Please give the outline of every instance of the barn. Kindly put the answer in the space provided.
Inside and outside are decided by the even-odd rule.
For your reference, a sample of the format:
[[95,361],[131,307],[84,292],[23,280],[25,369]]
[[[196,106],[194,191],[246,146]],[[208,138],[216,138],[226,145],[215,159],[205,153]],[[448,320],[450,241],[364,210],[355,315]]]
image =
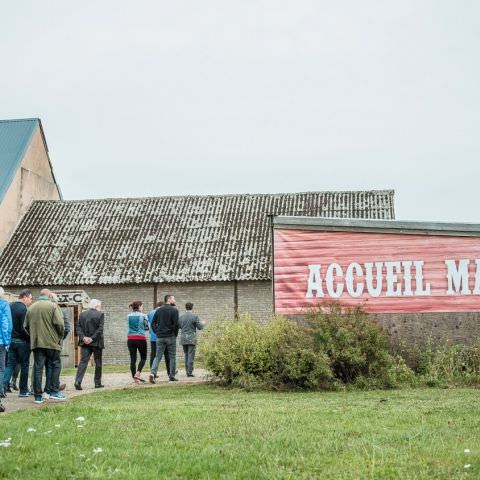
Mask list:
[[[174,294],[181,311],[185,302],[192,301],[198,314],[206,320],[217,318],[233,319],[238,313],[246,312],[259,321],[268,320],[273,312],[272,280],[271,217],[277,215],[394,220],[394,192],[389,190],[378,191],[362,191],[160,197],[154,198],[85,200],[79,201],[37,201],[32,204],[0,255],[0,285],[14,293],[26,287],[36,290],[45,286],[64,293],[71,298],[86,296],[101,299],[106,314],[105,331],[106,342],[105,363],[122,363],[127,361],[125,317],[128,311],[127,305],[134,299],[141,299],[148,308],[167,293]],[[74,345],[75,337],[68,340]]]

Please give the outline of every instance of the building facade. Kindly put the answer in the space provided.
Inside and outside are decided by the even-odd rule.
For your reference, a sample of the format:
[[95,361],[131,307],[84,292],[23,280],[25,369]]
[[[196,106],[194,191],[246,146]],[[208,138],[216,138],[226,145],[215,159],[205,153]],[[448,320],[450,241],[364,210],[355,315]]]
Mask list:
[[131,300],[142,300],[148,309],[167,294],[175,295],[180,312],[187,301],[193,302],[195,313],[205,320],[221,319],[230,320],[243,312],[260,321],[268,321],[273,313],[271,215],[294,215],[345,218],[372,218],[390,220],[394,218],[394,191],[359,192],[314,192],[287,194],[198,196],[75,201],[35,202],[28,211],[0,256],[0,285],[11,292],[27,287],[37,290],[45,286],[55,290],[83,290],[92,298],[101,299],[106,314],[105,329],[106,346],[105,357],[107,363],[125,363],[128,357],[126,345],[126,317]]
[[422,347],[427,343],[442,344],[446,342],[469,344],[477,341],[480,334],[480,225],[438,222],[411,222],[353,219],[352,220],[297,217],[274,217],[274,303],[276,313],[300,318],[311,308],[324,308],[325,304],[335,302],[346,308],[361,307],[381,324],[397,345]]

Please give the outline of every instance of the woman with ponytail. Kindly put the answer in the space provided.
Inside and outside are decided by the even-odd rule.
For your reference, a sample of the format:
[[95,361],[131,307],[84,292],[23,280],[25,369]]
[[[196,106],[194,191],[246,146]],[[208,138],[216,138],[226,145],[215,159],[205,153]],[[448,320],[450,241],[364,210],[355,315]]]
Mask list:
[[[143,383],[146,381],[141,378],[141,373],[146,361],[147,355],[147,343],[145,335],[145,331],[148,330],[148,323],[147,316],[143,312],[143,303],[140,301],[133,301],[128,307],[133,311],[127,316],[128,332],[128,338],[127,343],[130,356],[130,366],[132,377],[135,383]],[[137,350],[140,355],[140,361],[137,367],[136,365],[137,357]]]

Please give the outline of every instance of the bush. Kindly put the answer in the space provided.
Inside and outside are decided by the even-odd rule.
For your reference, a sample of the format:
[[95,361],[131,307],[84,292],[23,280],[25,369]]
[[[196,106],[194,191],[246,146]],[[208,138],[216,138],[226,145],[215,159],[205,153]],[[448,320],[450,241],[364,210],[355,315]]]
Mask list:
[[451,386],[468,385],[480,385],[480,340],[472,345],[458,345],[446,344],[435,347],[430,340],[425,346],[411,345],[396,345],[394,350],[386,332],[360,308],[344,309],[338,304],[330,304],[306,313],[304,322],[277,317],[266,325],[258,324],[246,315],[237,321],[218,321],[210,324],[203,338],[202,355],[206,367],[216,379],[228,385],[251,389],[255,388],[280,389],[330,389],[343,387],[364,389],[383,388],[393,388],[403,385]]
[[474,344],[470,345],[445,343],[440,345],[434,345],[432,341],[428,340],[425,346],[414,345],[407,349],[404,347],[404,355],[408,360],[417,375],[418,382],[426,384],[428,386],[444,386],[442,387],[465,385],[480,385],[480,341],[477,340]]
[[262,388],[279,389],[292,388],[311,389],[332,387],[332,377],[327,356],[313,348],[313,338],[298,324],[280,317],[274,318],[270,323],[263,325],[257,323],[247,316],[243,316],[238,321],[218,322],[212,323],[203,338],[202,352],[206,367],[214,377],[227,385],[249,388]]
[[393,388],[405,383],[413,382],[414,377],[413,373],[400,356],[391,354],[390,341],[385,331],[360,308],[344,309],[336,302],[311,311],[307,315],[306,319],[314,340],[314,348],[328,356],[332,374],[337,380],[345,384],[352,384],[361,388]]
[[400,356],[391,354],[389,340],[385,332],[360,309],[342,311],[339,305],[334,304],[322,309],[309,312],[304,323],[277,317],[264,326],[244,315],[239,321],[216,322],[210,325],[204,337],[202,348],[205,365],[214,378],[226,385],[252,389],[257,388],[284,389],[289,388],[312,389],[331,389],[349,385],[359,388],[393,388],[401,384],[413,382],[413,373]]

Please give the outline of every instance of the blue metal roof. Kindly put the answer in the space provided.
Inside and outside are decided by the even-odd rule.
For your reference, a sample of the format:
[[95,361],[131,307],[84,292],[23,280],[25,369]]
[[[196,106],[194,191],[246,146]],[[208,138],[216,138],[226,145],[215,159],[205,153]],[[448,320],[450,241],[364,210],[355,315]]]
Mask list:
[[39,125],[39,119],[0,120],[0,202],[2,201],[9,188],[33,137],[33,135]]

